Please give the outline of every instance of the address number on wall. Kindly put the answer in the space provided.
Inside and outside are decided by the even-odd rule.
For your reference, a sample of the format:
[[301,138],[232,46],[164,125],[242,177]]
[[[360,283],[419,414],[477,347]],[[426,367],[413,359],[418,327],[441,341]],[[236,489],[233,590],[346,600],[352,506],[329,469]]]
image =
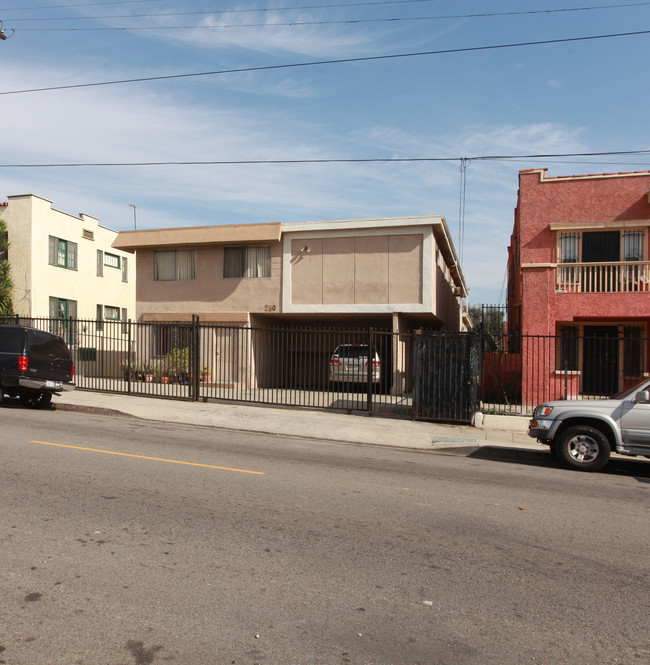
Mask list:
[[265,305],[264,307],[264,311],[268,312],[272,312],[276,311],[276,305],[274,304],[272,305]]

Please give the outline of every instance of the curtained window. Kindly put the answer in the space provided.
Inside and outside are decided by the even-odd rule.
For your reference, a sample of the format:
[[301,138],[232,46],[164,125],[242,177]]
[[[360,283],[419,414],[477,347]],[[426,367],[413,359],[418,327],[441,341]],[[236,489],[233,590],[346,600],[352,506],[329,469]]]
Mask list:
[[154,281],[187,280],[191,280],[196,279],[196,252],[193,250],[177,250],[175,251],[168,251],[154,252]]
[[271,256],[270,247],[224,247],[224,263],[223,274],[224,278],[267,278],[271,276]]

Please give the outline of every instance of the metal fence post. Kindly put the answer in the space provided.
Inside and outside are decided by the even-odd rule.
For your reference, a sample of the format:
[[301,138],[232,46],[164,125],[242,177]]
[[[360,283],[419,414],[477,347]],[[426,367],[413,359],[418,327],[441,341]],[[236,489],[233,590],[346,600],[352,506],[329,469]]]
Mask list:
[[199,370],[199,316],[192,314],[192,340],[190,357],[191,371],[191,386],[190,390],[192,399],[195,402],[199,400],[200,381]]
[[373,362],[374,357],[373,344],[373,329],[371,326],[368,330],[368,347],[367,370],[367,411],[369,416],[372,415],[372,390]]
[[132,345],[131,328],[131,319],[128,319],[127,324],[127,394],[131,395],[132,362],[131,349]]

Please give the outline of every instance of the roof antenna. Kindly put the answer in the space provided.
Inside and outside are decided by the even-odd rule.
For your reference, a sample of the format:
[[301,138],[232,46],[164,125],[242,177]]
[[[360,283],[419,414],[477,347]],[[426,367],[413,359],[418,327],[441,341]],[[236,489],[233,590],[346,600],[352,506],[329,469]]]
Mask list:
[[4,21],[0,20],[0,40],[5,40],[11,37],[15,34],[15,30],[11,29],[11,34],[7,35],[4,30],[3,27],[3,22]]

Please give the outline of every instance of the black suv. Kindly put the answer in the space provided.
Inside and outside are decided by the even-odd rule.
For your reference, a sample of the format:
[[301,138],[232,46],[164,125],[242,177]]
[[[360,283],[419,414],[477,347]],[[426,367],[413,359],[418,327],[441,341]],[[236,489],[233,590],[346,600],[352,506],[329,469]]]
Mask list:
[[56,335],[29,327],[14,325],[0,325],[0,403],[5,395],[13,397],[18,396],[24,405],[33,408],[45,408],[51,403],[52,395],[74,389],[74,367],[70,352],[63,339]]

